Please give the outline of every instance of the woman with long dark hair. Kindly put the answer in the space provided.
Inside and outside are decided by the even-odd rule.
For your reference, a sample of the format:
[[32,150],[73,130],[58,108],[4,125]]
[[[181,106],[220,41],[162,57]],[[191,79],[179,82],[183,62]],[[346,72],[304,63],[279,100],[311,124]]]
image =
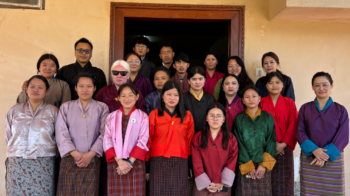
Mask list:
[[[236,75],[240,84],[240,91],[238,92],[238,96],[241,97],[242,97],[241,91],[247,86],[250,85],[254,85],[253,81],[251,80],[246,71],[244,63],[240,57],[236,56],[232,56],[228,59],[227,68],[227,74],[231,74]],[[220,79],[217,83],[214,89],[214,93],[213,95],[217,101],[219,98],[220,90],[223,79]]]
[[269,96],[262,98],[261,103],[261,109],[270,113],[274,117],[276,134],[276,152],[277,150],[276,158],[277,162],[274,168],[271,173],[272,185],[272,189],[273,195],[285,196],[294,195],[294,164],[293,151],[295,147],[296,143],[296,132],[298,113],[296,106],[293,100],[289,98],[281,96],[281,92],[283,87],[283,78],[281,74],[277,72],[272,72],[267,75],[266,86],[270,94]]
[[224,195],[231,195],[231,187],[233,183],[235,175],[235,170],[238,152],[237,141],[234,135],[230,131],[227,126],[226,112],[223,106],[219,103],[210,103],[206,112],[206,122],[202,130],[195,135],[192,141],[192,156],[195,179],[195,185],[193,189],[193,195],[196,196],[217,195],[215,196]]
[[216,53],[214,52],[207,52],[205,55],[204,64],[206,69],[205,70],[206,79],[205,84],[203,88],[205,92],[211,95],[213,95],[215,86],[220,79],[224,77],[224,74],[216,71],[216,67],[218,64],[218,57]]
[[280,62],[278,56],[273,52],[269,52],[264,54],[261,61],[263,69],[265,70],[266,74],[266,76],[264,76],[258,79],[255,85],[259,90],[262,98],[267,96],[269,95],[269,91],[267,90],[266,85],[267,75],[272,72],[277,72],[281,74],[283,78],[283,88],[281,92],[282,96],[290,98],[294,101],[295,101],[295,97],[293,85],[291,78],[285,75],[279,70],[277,69],[280,65]]
[[158,109],[154,110],[149,114],[150,126],[149,140],[147,145],[149,149],[149,153],[147,155],[146,161],[150,160],[150,195],[155,196],[162,196],[166,195],[179,196],[186,196],[188,193],[188,159],[191,154],[190,144],[194,133],[194,124],[192,116],[190,112],[185,110],[182,101],[181,89],[178,83],[173,81],[169,81],[164,84],[161,96],[161,101]]

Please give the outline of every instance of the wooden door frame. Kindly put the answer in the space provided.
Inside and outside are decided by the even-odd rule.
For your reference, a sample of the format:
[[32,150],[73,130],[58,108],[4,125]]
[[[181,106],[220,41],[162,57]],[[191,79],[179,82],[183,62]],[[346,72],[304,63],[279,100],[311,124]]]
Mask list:
[[244,6],[200,5],[167,4],[131,3],[127,3],[111,2],[110,31],[110,68],[113,62],[124,57],[125,24],[125,19],[131,19],[163,21],[229,21],[230,26],[229,31],[229,54],[232,56],[236,55],[244,59],[244,19],[245,8]]

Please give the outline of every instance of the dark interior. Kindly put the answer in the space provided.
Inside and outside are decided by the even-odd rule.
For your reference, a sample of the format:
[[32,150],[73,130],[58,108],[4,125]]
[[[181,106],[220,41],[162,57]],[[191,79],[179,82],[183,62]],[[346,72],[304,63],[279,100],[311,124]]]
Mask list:
[[167,41],[172,43],[175,49],[175,52],[185,52],[190,58],[190,66],[204,66],[203,62],[205,57],[204,54],[208,51],[215,51],[219,57],[219,63],[216,70],[224,73],[227,71],[226,64],[229,54],[229,22],[222,21],[218,22],[198,21],[160,21],[128,20],[125,21],[125,44],[124,48],[125,54],[132,52],[132,39],[141,35],[145,36],[151,41],[150,51],[147,55],[148,59],[156,64],[160,62],[159,53],[159,44],[163,41]]

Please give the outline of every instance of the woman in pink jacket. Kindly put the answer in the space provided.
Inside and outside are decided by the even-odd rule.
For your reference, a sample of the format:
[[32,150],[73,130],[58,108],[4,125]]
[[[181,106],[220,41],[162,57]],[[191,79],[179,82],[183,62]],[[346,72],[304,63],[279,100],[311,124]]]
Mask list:
[[105,133],[103,143],[103,147],[106,155],[108,175],[108,195],[122,195],[145,196],[145,165],[144,160],[148,151],[147,144],[149,136],[149,120],[147,114],[138,109],[136,109],[135,104],[139,97],[137,89],[133,84],[124,84],[119,87],[118,96],[122,106],[117,110],[108,115],[106,122]]

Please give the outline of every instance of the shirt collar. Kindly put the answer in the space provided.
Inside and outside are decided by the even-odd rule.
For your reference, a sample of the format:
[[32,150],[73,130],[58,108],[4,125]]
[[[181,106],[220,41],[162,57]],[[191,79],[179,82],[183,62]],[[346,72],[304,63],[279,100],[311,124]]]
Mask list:
[[226,104],[229,106],[236,102],[239,98],[238,94],[237,93],[235,97],[230,104],[229,102],[228,104],[228,101],[226,97],[225,96]]
[[252,120],[253,120],[259,116],[261,115],[261,108],[258,108],[258,110],[254,118],[252,116],[248,110],[247,108],[245,111],[245,112],[248,116],[252,118]]
[[165,112],[166,112],[172,117],[174,117],[176,114],[176,110],[172,111],[174,112],[172,114],[165,106],[165,110],[164,108]]
[[125,115],[131,116],[131,115],[136,109],[136,107],[134,106],[131,111],[127,114],[124,114],[123,107],[124,106],[120,106],[120,110],[124,116]]
[[194,92],[192,88],[190,88],[190,92],[194,97],[196,99],[199,101],[201,100],[204,94],[204,93],[203,89],[202,91],[199,95],[197,98],[197,96],[195,92]]
[[316,97],[314,100],[314,102],[317,108],[320,113],[324,110],[328,108],[332,103],[333,101],[331,97],[330,96],[326,104],[322,110],[320,109],[319,104]]

